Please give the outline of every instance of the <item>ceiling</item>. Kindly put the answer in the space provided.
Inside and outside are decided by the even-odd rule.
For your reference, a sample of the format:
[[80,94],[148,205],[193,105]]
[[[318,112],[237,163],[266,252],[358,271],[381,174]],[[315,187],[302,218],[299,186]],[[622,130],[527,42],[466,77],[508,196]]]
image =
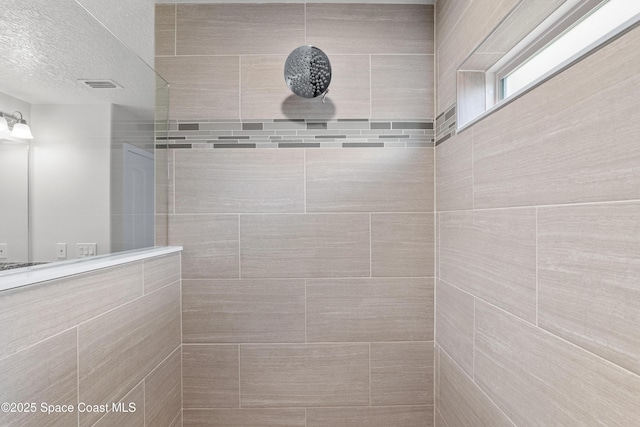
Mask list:
[[[147,108],[154,98],[155,90],[155,73],[133,52],[123,44],[74,0],[3,0],[3,6],[0,10],[0,46],[3,53],[3,63],[0,69],[0,91],[13,97],[32,104],[54,104],[111,103]],[[121,85],[124,89],[92,89],[77,81],[80,79],[110,79]]]

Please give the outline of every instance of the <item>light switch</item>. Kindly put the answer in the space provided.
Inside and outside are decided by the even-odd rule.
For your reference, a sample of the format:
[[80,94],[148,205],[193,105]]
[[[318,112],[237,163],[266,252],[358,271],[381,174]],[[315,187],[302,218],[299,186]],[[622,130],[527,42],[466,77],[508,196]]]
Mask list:
[[97,255],[97,244],[95,243],[77,243],[76,249],[76,253],[78,258],[85,257],[93,256]]

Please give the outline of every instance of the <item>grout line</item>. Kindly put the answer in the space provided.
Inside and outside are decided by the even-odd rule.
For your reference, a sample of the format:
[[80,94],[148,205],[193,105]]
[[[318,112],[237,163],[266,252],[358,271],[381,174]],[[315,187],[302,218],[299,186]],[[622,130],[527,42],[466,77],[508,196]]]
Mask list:
[[537,326],[517,316],[510,312],[491,303],[478,298],[481,301],[504,314],[517,320],[523,323],[527,326],[550,337],[561,341],[582,353],[587,357],[593,357],[602,361],[606,365],[623,371],[627,374],[631,374],[635,378],[640,378],[640,374],[620,365],[601,356],[568,340],[545,329],[543,327]]
[[[303,215],[305,212],[249,212],[231,213],[209,212],[211,213],[203,212],[192,213],[183,213],[171,214],[177,216],[231,216],[240,215],[253,216],[264,215],[268,216],[287,215]],[[343,212],[308,212],[309,215],[315,215],[319,216],[324,215],[328,216],[331,215],[367,215],[371,214],[367,212],[349,211]],[[435,212],[423,211],[404,212],[382,211],[375,211],[374,214],[399,214],[408,215],[429,214],[433,215]],[[451,211],[454,212],[464,212],[462,211]]]
[[[332,276],[328,277],[310,278],[307,280],[320,281],[350,280],[355,281],[365,280],[369,281],[374,280],[389,280],[394,279],[398,281],[417,279],[431,280],[436,279],[432,276],[378,276],[374,277],[364,276]],[[247,279],[256,280],[304,280],[306,277],[293,277],[280,276],[276,277],[245,277],[245,279],[233,278],[226,279],[224,278],[195,278],[191,279],[189,278],[183,279],[183,281],[190,282],[210,282],[223,281],[227,282],[232,281],[238,281]],[[171,284],[178,283],[177,281]]]
[[371,119],[373,118],[372,113],[372,102],[373,104],[372,95],[372,55],[370,54],[368,55],[369,59],[369,118]]
[[398,340],[386,341],[378,340],[376,341],[314,341],[306,343],[301,341],[297,342],[285,342],[281,341],[267,342],[244,342],[240,343],[234,342],[210,342],[206,343],[198,342],[194,342],[184,343],[184,345],[191,346],[231,346],[236,345],[259,346],[278,346],[283,345],[292,346],[298,346],[306,344],[310,346],[317,345],[341,345],[364,344],[378,343],[385,344],[424,344],[435,343],[435,340]]
[[492,398],[488,396],[484,389],[472,378],[468,374],[457,362],[445,349],[441,347],[440,349],[442,353],[446,355],[460,372],[470,380],[477,388],[493,405],[497,409],[504,415],[506,419],[510,421],[514,427],[516,427],[516,425],[511,419]]
[[102,312],[73,326],[67,328],[40,340],[0,358],[0,362],[10,357],[44,342],[48,340],[68,332],[76,328],[84,325],[88,323],[125,306],[147,297],[152,294],[158,292],[178,283],[180,281],[175,281],[144,295],[140,295],[119,305]]
[[172,56],[177,56],[177,36],[178,30],[177,21],[178,5],[177,3],[173,6],[175,6],[174,11],[174,55]]
[[369,262],[370,272],[369,277],[373,277],[372,274],[372,213],[369,213]]
[[307,149],[303,149],[303,170],[304,198],[304,212],[306,215],[307,211],[307,175],[306,164],[307,162],[306,157],[306,153]]
[[305,279],[304,278],[305,296],[304,307],[305,313],[305,317],[304,322],[305,320],[305,341],[304,339],[305,344],[308,343],[307,328],[307,280]]
[[539,316],[538,314],[539,312],[538,306],[539,308],[539,283],[538,274],[539,270],[538,263],[538,252],[539,254],[538,247],[538,208],[535,208],[535,273],[536,287],[535,304],[536,302],[535,311],[535,322],[536,326],[540,325],[538,320]]
[[[172,196],[173,206],[173,212],[169,214],[176,214],[176,181],[175,183],[176,177],[176,150],[173,150],[172,156],[173,156],[172,164],[172,168],[171,175],[173,183],[172,186],[173,198]],[[167,219],[167,224],[169,224],[169,219]],[[166,226],[169,227],[169,225]],[[168,235],[167,238],[169,237]]]
[[239,86],[238,95],[238,100],[239,104],[238,109],[238,117],[241,121],[242,117],[242,56],[238,54],[239,75],[238,88]]
[[241,238],[240,240],[241,232],[240,226],[241,218],[241,214],[238,214],[238,269],[239,277],[238,275],[239,281],[242,277],[241,272]]
[[472,380],[475,381],[475,370],[476,348],[476,299],[477,298],[473,297],[473,318],[472,341]]
[[241,391],[241,365],[240,367],[241,361],[241,345],[237,343],[238,361],[238,385],[239,401],[239,405],[238,403],[239,408],[242,408]]
[[472,171],[471,175],[472,181],[472,210],[475,210],[475,175],[474,154],[474,140],[473,127],[469,130],[471,130],[471,167]]
[[480,208],[438,211],[438,213],[452,213],[461,212],[484,211],[495,211],[519,209],[549,208],[562,209],[562,208],[573,207],[592,206],[618,204],[630,204],[639,203],[640,199],[629,199],[627,200],[597,201],[568,203],[552,204],[526,205],[494,207]]
[[[308,45],[307,36],[307,4],[305,1],[304,6],[304,33],[305,31],[304,40],[304,44],[307,45]],[[305,410],[305,415],[306,413],[306,408]]]
[[[173,426],[176,420],[181,416],[182,412],[182,408],[181,408],[176,415],[172,420],[170,425]],[[182,424],[179,425],[182,426]]]
[[[76,409],[80,402],[80,376],[79,349],[80,342],[79,333],[79,328],[80,327],[76,326],[76,369],[77,380],[76,384],[77,388],[77,396]],[[80,424],[80,413],[78,410],[77,418],[78,422],[78,427]]]
[[[146,403],[146,376],[142,379],[143,387],[142,385],[143,397],[142,401],[143,403],[143,426],[147,426],[146,419],[146,414],[147,410]],[[156,367],[157,368],[160,364]]]
[[183,377],[184,379],[183,358],[183,348],[184,344],[182,343],[181,342],[180,349],[180,362],[181,376],[180,380],[181,384],[180,394],[181,404],[180,406],[181,408],[180,412],[182,413],[184,410],[184,384]]
[[370,342],[368,347],[369,353],[369,406],[372,406],[371,387],[371,344]]
[[306,407],[304,408],[305,414],[305,427],[307,427],[307,409]]

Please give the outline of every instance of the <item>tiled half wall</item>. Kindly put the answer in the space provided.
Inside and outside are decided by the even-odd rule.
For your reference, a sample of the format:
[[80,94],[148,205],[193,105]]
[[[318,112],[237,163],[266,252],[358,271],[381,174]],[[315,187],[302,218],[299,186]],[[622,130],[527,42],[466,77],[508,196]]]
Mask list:
[[[0,426],[93,426],[100,427],[123,426],[181,426],[181,335],[180,324],[181,288],[180,254],[171,254],[147,259],[14,289],[0,293],[0,385],[0,402],[35,403],[35,411],[0,412]],[[79,408],[85,408],[122,403],[129,412],[113,412],[91,411]],[[41,409],[43,405],[73,405],[74,410],[46,412]]]

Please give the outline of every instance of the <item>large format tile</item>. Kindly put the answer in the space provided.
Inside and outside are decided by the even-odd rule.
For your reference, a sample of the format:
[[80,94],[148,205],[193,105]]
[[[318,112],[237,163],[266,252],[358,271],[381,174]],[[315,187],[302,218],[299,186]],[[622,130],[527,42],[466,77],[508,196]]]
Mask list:
[[0,349],[0,358],[22,349],[132,300],[142,295],[142,263],[138,262],[103,270],[87,273],[3,292],[0,295],[0,341],[2,345]]
[[446,423],[444,427],[448,426],[465,427],[516,427],[504,414],[462,370],[444,351],[439,352],[439,398],[438,409]]
[[[457,15],[462,11],[463,5],[456,5],[456,10],[451,12],[451,17],[449,21],[457,20],[456,24],[450,26],[447,35],[437,42],[438,46],[437,54],[438,58],[437,74],[442,77],[448,74],[455,80],[455,71],[462,61],[468,57],[481,41],[487,37],[519,1],[515,0],[485,0],[481,1],[471,1],[468,8],[464,9],[463,15]],[[444,104],[439,105],[444,108],[456,99],[450,99]],[[460,0],[455,0],[456,4]]]
[[431,427],[433,424],[433,406],[399,406],[397,407],[359,407],[337,408],[311,408],[307,409],[307,427],[357,427],[361,426],[374,427]]
[[239,119],[239,89],[240,81],[239,70],[240,58],[236,56],[177,56],[175,57],[156,57],[156,70],[169,84],[170,99],[169,110],[169,118],[173,120],[184,119]]
[[175,21],[176,16],[175,14],[176,4],[155,4],[155,55],[175,55],[175,38],[176,34]]
[[412,214],[371,214],[371,260],[372,276],[397,277],[430,277],[434,275],[434,214]]
[[320,47],[329,54],[411,54],[433,54],[433,19],[434,7],[430,5],[352,4],[319,4],[309,3],[306,8],[307,26],[307,43]]
[[473,166],[472,143],[472,128],[454,136],[449,140],[435,147],[436,192],[436,211],[444,211],[473,209]]
[[640,282],[640,203],[631,203],[600,204],[555,208],[540,208],[538,212],[538,234],[539,326],[640,375]]
[[[180,344],[180,287],[177,283],[159,290],[78,327],[79,395],[80,401],[102,403],[121,398],[123,394],[140,381]],[[99,419],[99,413],[80,413],[80,426],[89,425]]]
[[374,278],[372,279],[337,279],[307,280],[307,338],[309,342],[362,341],[433,341],[433,279],[419,278]]
[[420,342],[412,343],[406,342],[404,343],[371,343],[371,404],[375,406],[396,405],[434,405],[434,342]]
[[186,213],[233,213],[256,212],[304,212],[304,154],[302,150],[284,149],[282,150],[238,150],[223,151],[213,150],[177,150],[175,154],[175,212],[179,214]]
[[151,292],[172,283],[179,281],[181,278],[181,259],[180,254],[174,254],[147,259],[143,261],[144,273],[144,283],[145,293]]
[[530,322],[535,322],[536,310],[536,222],[534,209],[511,209],[486,211],[441,213],[440,226],[440,275],[441,279],[461,289],[486,300]]
[[468,7],[472,0],[438,0],[438,4],[435,10],[435,22],[436,20],[435,37],[436,49],[438,49],[444,40],[448,37],[454,34],[453,30],[457,22],[464,14],[465,9]]
[[433,119],[434,113],[434,55],[372,55],[371,60],[371,117],[381,119]]
[[240,382],[242,407],[271,407],[327,406],[369,405],[369,344],[281,344],[279,345],[240,345]]
[[184,427],[295,427],[305,427],[305,408],[295,408],[293,409],[213,409],[209,410],[203,409],[188,409],[184,411]]
[[386,148],[381,150],[363,149],[339,149],[307,150],[306,156],[307,192],[307,212],[433,212],[433,149],[414,148]]
[[522,427],[559,425],[568,426],[634,426],[640,418],[640,377],[635,375],[565,341],[549,334],[505,312],[483,302],[476,301],[476,324],[475,381],[515,424]]
[[294,278],[323,277],[370,276],[369,257],[369,216],[362,214],[324,215],[284,214],[282,215],[241,215],[240,220],[241,266],[243,278],[267,277],[290,277]]
[[216,408],[239,407],[239,353],[237,345],[189,345],[185,344],[182,349],[183,371],[183,408]]
[[[126,395],[117,403],[128,412],[110,412],[105,414],[93,427],[111,427],[115,426],[122,427],[145,427],[145,406],[144,383],[140,382]],[[153,426],[162,426],[159,424],[146,424]]]
[[469,376],[473,376],[474,297],[438,279],[436,287],[436,310],[435,321],[436,341],[456,362]]
[[313,118],[317,119],[354,118],[368,118],[370,114],[370,70],[369,57],[365,55],[331,55],[332,76],[329,93],[323,103],[317,98],[303,98],[296,95],[289,89],[283,77],[283,69],[287,55],[252,55],[241,57],[241,118],[246,119],[283,118],[292,119]]
[[165,426],[169,427],[182,408],[182,369],[181,348],[177,347],[174,352],[148,375],[144,382],[145,419],[148,426],[158,427]]
[[434,426],[437,427],[448,427],[448,426],[438,407],[437,406],[434,415]]
[[239,278],[238,215],[169,215],[169,245],[184,247],[182,254],[182,278],[187,279],[210,278]]
[[178,4],[177,9],[177,27],[176,54],[182,55],[287,54],[297,47],[304,44],[305,34],[305,12],[303,4]]
[[502,109],[487,117],[474,126],[474,177],[475,207],[521,206],[640,199],[638,180],[640,173],[640,149],[637,143],[637,136],[640,131],[640,112],[636,102],[640,93],[640,56],[635,54],[640,43],[640,29],[636,28],[552,78]]
[[35,412],[4,412],[0,412],[0,424],[7,427],[12,426],[62,426],[77,425],[77,412],[48,414],[41,412],[41,403],[52,405],[77,405],[77,362],[76,329],[72,329],[0,361],[0,401],[11,403],[36,403]]
[[215,343],[230,342],[234,343],[245,342],[249,343],[270,342],[305,342],[305,287],[304,280],[278,280],[258,279],[254,280],[187,280],[183,282],[182,296],[183,300],[183,342],[192,343]]

